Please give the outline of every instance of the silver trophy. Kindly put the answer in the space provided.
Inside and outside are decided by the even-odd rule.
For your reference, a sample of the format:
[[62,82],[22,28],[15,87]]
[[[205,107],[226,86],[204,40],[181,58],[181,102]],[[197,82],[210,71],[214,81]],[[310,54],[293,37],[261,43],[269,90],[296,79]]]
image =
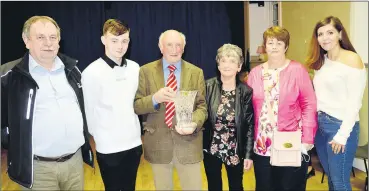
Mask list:
[[174,101],[177,124],[180,127],[186,124],[188,124],[192,122],[192,115],[197,91],[177,91],[176,97]]

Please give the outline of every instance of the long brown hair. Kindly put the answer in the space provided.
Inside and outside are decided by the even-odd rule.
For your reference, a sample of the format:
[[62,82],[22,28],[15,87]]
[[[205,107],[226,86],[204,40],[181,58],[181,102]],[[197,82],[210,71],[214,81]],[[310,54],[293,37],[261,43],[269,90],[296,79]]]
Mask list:
[[340,47],[346,50],[349,50],[356,53],[356,51],[352,45],[350,41],[346,31],[339,18],[333,16],[329,16],[321,20],[316,23],[312,36],[309,48],[308,56],[306,60],[306,63],[308,67],[315,70],[319,70],[322,66],[324,61],[324,56],[327,52],[320,46],[318,41],[317,38],[317,32],[320,27],[330,24],[332,24],[337,31],[342,33],[341,34],[341,39],[339,42]]

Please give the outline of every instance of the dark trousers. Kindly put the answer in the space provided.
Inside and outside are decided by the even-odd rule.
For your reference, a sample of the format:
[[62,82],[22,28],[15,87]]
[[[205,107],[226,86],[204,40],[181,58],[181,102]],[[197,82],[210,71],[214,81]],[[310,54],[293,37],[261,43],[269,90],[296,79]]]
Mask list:
[[105,188],[105,190],[135,190],[135,186],[138,167],[140,162],[140,160],[142,153],[142,145],[138,146],[129,150],[116,153],[104,154],[96,152],[97,156],[97,160],[99,165],[100,171]]
[[[221,173],[222,165],[223,163],[221,159],[206,152],[204,152],[204,161],[203,159],[206,174],[208,183],[208,190],[211,191],[217,191],[222,190],[222,180]],[[241,162],[236,166],[231,166],[225,165],[228,177],[229,189],[230,190],[243,190],[243,186],[242,182],[243,178],[243,161],[239,161]]]
[[[253,158],[254,168],[256,183],[256,191],[305,191],[306,189],[308,163],[303,160],[300,167],[278,167],[270,165],[270,157],[261,156],[256,154],[254,154]],[[306,154],[304,158],[307,158]]]

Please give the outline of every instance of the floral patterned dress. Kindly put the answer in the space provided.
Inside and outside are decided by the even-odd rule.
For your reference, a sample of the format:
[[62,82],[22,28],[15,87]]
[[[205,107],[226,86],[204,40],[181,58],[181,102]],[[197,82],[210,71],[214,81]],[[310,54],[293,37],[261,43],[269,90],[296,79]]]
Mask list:
[[[268,118],[267,99],[268,98],[264,98],[264,102],[262,106],[261,113],[259,119],[258,134],[257,132],[256,140],[254,146],[254,153],[263,156],[270,156],[270,154],[273,132],[273,128],[277,126],[278,117],[279,93],[279,72],[286,67],[281,68],[273,69],[268,69],[267,75],[264,76],[263,80],[265,80],[268,87],[267,88],[268,92],[267,93],[271,102],[271,109],[273,113],[272,115],[274,118],[275,124],[272,124]],[[263,65],[261,70],[264,70]]]
[[236,133],[235,120],[235,90],[230,91],[226,91],[222,90],[221,95],[221,102],[218,107],[217,113],[217,117],[212,143],[211,142],[210,154],[216,156],[222,160],[226,164],[230,166],[235,166],[241,161],[236,153],[237,147]]

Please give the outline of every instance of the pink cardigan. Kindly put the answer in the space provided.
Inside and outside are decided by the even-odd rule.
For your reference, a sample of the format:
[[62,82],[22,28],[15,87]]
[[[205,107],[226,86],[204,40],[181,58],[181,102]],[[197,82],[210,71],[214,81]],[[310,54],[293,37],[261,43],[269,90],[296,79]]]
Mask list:
[[[300,119],[301,120],[302,130],[302,143],[314,144],[314,139],[317,128],[317,105],[316,96],[308,73],[304,66],[296,61],[291,61],[287,67],[280,72],[280,92],[278,112],[278,131],[294,131],[298,128]],[[255,124],[254,133],[255,141],[258,131],[259,121],[262,105],[264,101],[264,86],[262,78],[262,64],[252,69],[248,77],[247,84],[253,88],[253,97],[252,99],[253,103]]]

